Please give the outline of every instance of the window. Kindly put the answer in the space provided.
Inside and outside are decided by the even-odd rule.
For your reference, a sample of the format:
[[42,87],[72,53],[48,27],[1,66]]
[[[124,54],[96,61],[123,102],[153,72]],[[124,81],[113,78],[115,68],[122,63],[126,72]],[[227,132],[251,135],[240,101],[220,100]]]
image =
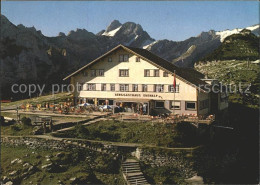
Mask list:
[[196,102],[185,102],[186,106],[186,110],[196,110]]
[[123,62],[124,58],[124,56],[123,55],[119,55],[119,61],[122,62]]
[[91,75],[92,77],[96,76],[96,70],[91,70]]
[[164,108],[164,101],[155,101],[155,108]]
[[122,77],[128,77],[129,75],[129,70],[127,69],[120,69],[119,72],[119,76]]
[[108,103],[109,105],[113,105],[114,103],[113,104],[114,100],[109,100]]
[[167,72],[163,72],[163,77],[168,77],[168,73]]
[[127,62],[129,59],[129,55],[124,55],[124,62]]
[[101,69],[99,70],[98,71],[98,75],[96,76],[104,76],[104,71],[105,70]]
[[147,85],[143,84],[142,87],[142,92],[147,92],[148,90]]
[[129,85],[127,84],[120,84],[120,91],[123,92],[128,92],[129,90]]
[[140,57],[136,57],[136,62],[140,62]]
[[208,100],[204,100],[200,101],[199,108],[200,106],[200,110],[205,109],[209,107],[209,100],[207,99]]
[[155,69],[157,70],[154,70],[154,77],[159,77],[159,70]]
[[133,84],[132,89],[133,87],[133,92],[138,92],[138,84]]
[[115,91],[115,84],[110,84],[110,91]]
[[155,84],[154,87],[154,92],[163,92],[164,90],[164,85],[159,84]]
[[171,107],[169,108],[176,110],[180,110],[181,108],[181,102],[179,101],[171,101]]
[[83,72],[83,76],[87,76],[87,72]]
[[101,91],[106,91],[106,84],[101,84]]
[[119,55],[119,61],[122,62],[128,62],[129,60],[129,55],[127,54],[123,55]]
[[179,84],[176,84],[175,90],[173,85],[170,85],[169,84],[168,89],[169,87],[168,92],[175,93],[179,93]]
[[108,57],[108,62],[112,62],[112,57]]
[[95,91],[96,89],[96,84],[87,84],[87,90],[90,91]]
[[144,76],[146,77],[150,77],[150,70],[144,70]]

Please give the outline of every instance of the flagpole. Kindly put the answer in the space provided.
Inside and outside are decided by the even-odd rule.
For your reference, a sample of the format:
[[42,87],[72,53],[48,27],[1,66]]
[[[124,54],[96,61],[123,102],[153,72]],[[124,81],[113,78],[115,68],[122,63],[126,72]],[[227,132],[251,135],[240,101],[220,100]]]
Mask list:
[[173,104],[173,116],[175,112],[175,94],[176,84],[176,80],[175,69],[174,71],[174,79],[173,86],[174,90],[173,88],[174,92],[173,91],[174,95],[174,98],[173,101],[174,99]]

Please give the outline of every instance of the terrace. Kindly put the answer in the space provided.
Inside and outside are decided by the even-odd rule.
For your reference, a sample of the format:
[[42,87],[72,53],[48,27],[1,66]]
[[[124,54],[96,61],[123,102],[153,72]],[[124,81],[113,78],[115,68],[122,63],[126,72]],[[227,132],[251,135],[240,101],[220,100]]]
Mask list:
[[[21,105],[15,109],[6,110],[6,112],[16,112],[19,116],[19,112],[23,114],[43,115],[46,116],[54,116],[82,118],[99,116],[111,114],[113,110],[112,106],[107,105],[99,106],[95,106],[91,104],[80,104],[75,106],[70,102],[62,102],[55,104],[51,104],[47,103],[34,105],[32,104]],[[199,124],[204,124],[209,125],[215,121],[215,115],[202,116],[198,116],[194,114],[184,114],[180,115],[176,114],[162,114],[155,116],[146,115],[142,115],[137,113],[129,112],[124,112],[124,110],[121,110],[122,112],[112,114],[110,117],[112,119],[124,121],[134,121],[139,120],[137,121],[144,122],[149,121],[163,123],[173,123],[186,122],[193,123],[196,127]]]

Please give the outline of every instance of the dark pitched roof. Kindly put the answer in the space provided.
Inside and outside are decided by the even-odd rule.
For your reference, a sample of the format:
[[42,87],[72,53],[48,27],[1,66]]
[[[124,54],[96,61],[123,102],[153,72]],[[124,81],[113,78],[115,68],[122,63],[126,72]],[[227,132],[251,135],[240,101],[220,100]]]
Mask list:
[[145,49],[136,48],[125,46],[123,47],[125,47],[140,55],[154,63],[159,66],[170,71],[170,72],[174,73],[174,70],[176,75],[193,84],[198,87],[207,84],[206,82],[200,79],[204,78],[204,76],[203,74],[191,68],[181,68],[158,56]]
[[208,84],[204,81],[199,79],[204,78],[204,75],[197,71],[193,69],[189,68],[182,68],[178,67],[166,60],[152,53],[147,50],[138,48],[131,47],[127,46],[119,45],[118,46],[114,48],[108,52],[89,63],[73,73],[63,79],[65,80],[76,74],[87,67],[91,65],[100,59],[106,56],[112,52],[113,51],[121,47],[124,49],[129,51],[129,52],[139,56],[140,57],[145,59],[157,66],[157,67],[162,68],[169,72],[173,74],[175,71],[176,76],[193,85],[194,85],[200,89],[204,90],[204,86],[202,85]]

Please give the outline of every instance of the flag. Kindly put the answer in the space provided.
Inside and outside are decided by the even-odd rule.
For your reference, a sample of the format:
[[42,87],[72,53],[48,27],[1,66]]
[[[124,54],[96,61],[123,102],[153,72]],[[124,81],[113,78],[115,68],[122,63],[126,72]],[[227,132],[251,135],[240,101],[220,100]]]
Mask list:
[[174,70],[174,73],[173,86],[175,92],[176,84],[176,75]]

